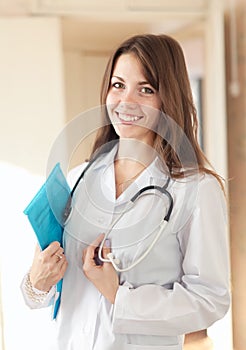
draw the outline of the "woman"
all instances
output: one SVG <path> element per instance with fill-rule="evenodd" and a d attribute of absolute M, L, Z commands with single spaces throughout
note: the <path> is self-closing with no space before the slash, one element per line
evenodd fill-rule
<path fill-rule="evenodd" d="M 112 55 L 106 68 L 101 91 L 101 100 L 104 122 L 96 138 L 92 153 L 90 166 L 79 183 L 73 196 L 72 205 L 73 209 L 64 229 L 64 249 L 55 241 L 41 253 L 37 247 L 30 273 L 25 278 L 22 288 L 27 304 L 34 308 L 47 306 L 55 296 L 54 285 L 63 277 L 63 288 L 61 304 L 57 319 L 58 333 L 56 345 L 58 349 L 114 350 L 137 349 L 148 349 L 182 350 L 184 334 L 205 329 L 224 316 L 229 306 L 229 288 L 227 244 L 225 225 L 225 206 L 221 178 L 209 168 L 209 164 L 197 142 L 197 119 L 182 50 L 176 40 L 164 35 L 139 35 L 126 40 Z M 144 187 L 153 185 L 163 189 L 163 195 L 150 186 L 148 195 L 142 194 L 132 208 L 127 207 L 135 193 Z M 74 185 L 87 163 L 71 171 L 69 177 L 70 185 Z M 168 221 L 164 228 L 160 222 Z"/>

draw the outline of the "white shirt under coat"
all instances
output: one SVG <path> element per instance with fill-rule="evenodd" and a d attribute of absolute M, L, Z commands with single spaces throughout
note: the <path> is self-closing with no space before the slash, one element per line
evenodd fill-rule
<path fill-rule="evenodd" d="M 86 173 L 75 192 L 73 199 L 73 210 L 64 230 L 64 250 L 69 263 L 64 277 L 61 303 L 57 318 L 57 344 L 52 349 L 71 350 L 181 350 L 183 345 L 183 335 L 198 330 L 205 329 L 224 316 L 230 304 L 228 249 L 226 225 L 226 210 L 224 196 L 217 180 L 211 175 L 196 175 L 187 179 L 171 180 L 168 189 L 173 197 L 174 205 L 169 224 L 148 256 L 132 270 L 119 274 L 120 284 L 114 305 L 110 304 L 87 279 L 82 270 L 82 251 L 101 233 L 106 232 L 112 221 L 140 188 L 153 184 L 163 186 L 168 178 L 161 170 L 157 159 L 116 199 L 115 195 L 114 162 L 116 148 L 97 160 Z M 166 197 L 151 195 L 139 199 L 134 207 L 125 214 L 116 225 L 110 236 L 112 251 L 122 262 L 123 267 L 128 266 L 144 252 L 153 239 L 160 223 L 165 215 L 168 202 Z M 86 163 L 71 171 L 68 179 L 72 188 Z M 39 307 L 46 306 L 53 294 L 50 293 L 45 303 Z M 35 306 L 25 297 L 30 307 Z"/>

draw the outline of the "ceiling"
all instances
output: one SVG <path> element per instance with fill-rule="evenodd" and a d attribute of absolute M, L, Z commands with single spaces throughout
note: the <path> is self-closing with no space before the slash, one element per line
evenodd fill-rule
<path fill-rule="evenodd" d="M 0 0 L 0 16 L 4 17 L 29 16 L 36 17 L 49 16 L 62 18 L 63 39 L 64 47 L 68 50 L 72 50 L 77 49 L 87 51 L 95 51 L 99 52 L 111 50 L 118 42 L 133 34 L 149 32 L 156 33 L 164 33 L 179 36 L 189 36 L 191 32 L 200 32 L 204 21 L 206 17 L 207 8 L 210 0 L 103 0 Z"/>
<path fill-rule="evenodd" d="M 121 17 L 134 15 L 137 13 L 155 13 L 167 12 L 172 13 L 186 14 L 188 13 L 192 14 L 202 12 L 208 7 L 209 0 L 172 0 L 171 2 L 168 0 L 105 0 L 99 0 L 0 0 L 0 13 L 7 15 L 39 14 L 62 14 L 64 15 L 92 13 L 96 14 L 101 13 L 104 17 L 109 15 L 110 17 L 113 12 Z"/>
<path fill-rule="evenodd" d="M 63 37 L 64 45 L 66 50 L 74 50 L 78 49 L 83 51 L 92 52 L 101 52 L 110 50 L 120 42 L 131 35 L 150 32 L 153 33 L 162 33 L 171 34 L 179 32 L 181 30 L 188 29 L 191 24 L 187 21 L 168 20 L 163 23 L 145 22 L 139 22 L 137 23 L 133 21 L 129 22 L 109 22 L 106 24 L 99 21 L 90 21 L 85 19 L 68 17 L 62 19 Z"/>

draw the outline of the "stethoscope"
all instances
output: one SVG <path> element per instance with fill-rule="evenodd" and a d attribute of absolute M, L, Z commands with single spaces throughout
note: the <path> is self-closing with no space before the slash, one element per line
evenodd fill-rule
<path fill-rule="evenodd" d="M 140 263 L 151 251 L 161 235 L 165 229 L 167 224 L 169 221 L 173 208 L 173 199 L 170 193 L 167 189 L 171 179 L 172 178 L 168 177 L 164 186 L 153 185 L 149 185 L 138 190 L 128 203 L 125 208 L 120 214 L 113 222 L 110 226 L 105 234 L 103 239 L 98 248 L 98 257 L 100 262 L 109 262 L 113 265 L 114 269 L 118 272 L 125 272 L 130 270 Z M 102 252 L 106 240 L 108 239 L 109 235 L 115 226 L 125 213 L 132 209 L 138 200 L 144 196 L 153 194 L 153 190 L 161 197 L 165 196 L 168 198 L 169 206 L 166 214 L 163 219 L 159 225 L 159 229 L 156 234 L 152 242 L 146 250 L 142 254 L 139 258 L 126 268 L 120 268 L 121 261 L 117 258 L 116 258 L 112 252 L 107 254 L 107 258 L 104 258 Z M 63 214 L 64 226 L 69 218 L 71 214 L 72 208 L 72 198 L 78 186 L 83 178 L 85 174 L 99 156 L 105 152 L 100 152 L 91 160 L 82 172 L 76 182 L 72 189 L 65 209 Z"/>

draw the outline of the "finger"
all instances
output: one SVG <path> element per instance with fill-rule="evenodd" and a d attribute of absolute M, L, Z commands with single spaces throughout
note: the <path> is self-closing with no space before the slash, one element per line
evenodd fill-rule
<path fill-rule="evenodd" d="M 54 283 L 51 284 L 55 284 L 64 277 L 65 272 L 67 268 L 68 264 L 67 260 L 65 258 L 61 260 L 56 264 L 56 266 L 54 272 L 55 279 Z"/>
<path fill-rule="evenodd" d="M 99 246 L 102 241 L 104 237 L 104 234 L 100 234 L 86 249 L 85 251 L 85 255 L 84 258 L 94 259 L 95 251 L 98 246 Z"/>
<path fill-rule="evenodd" d="M 55 260 L 60 259 L 64 256 L 64 249 L 62 247 L 58 247 L 60 248 L 50 257 L 53 257 L 57 259 Z"/>
<path fill-rule="evenodd" d="M 102 242 L 105 235 L 104 233 L 100 234 L 89 246 L 93 246 L 94 248 L 98 247 L 101 242 Z"/>
<path fill-rule="evenodd" d="M 94 254 L 94 258 L 93 258 L 96 265 L 99 266 L 99 265 L 101 266 L 103 265 L 103 261 L 99 258 L 99 246 L 95 249 Z"/>
<path fill-rule="evenodd" d="M 60 248 L 60 243 L 57 241 L 55 241 L 51 243 L 44 251 L 47 255 L 51 256 L 55 254 Z"/>
<path fill-rule="evenodd" d="M 55 261 L 57 264 L 60 260 L 64 260 L 65 258 L 65 256 L 63 250 L 60 250 L 56 252 L 52 257 Z"/>
<path fill-rule="evenodd" d="M 86 253 L 87 248 L 83 250 L 82 253 L 82 261 L 84 264 Z"/>
<path fill-rule="evenodd" d="M 65 258 L 61 263 L 60 270 L 62 275 L 64 276 L 64 274 L 67 268 L 68 264 L 67 260 Z"/>
<path fill-rule="evenodd" d="M 64 254 L 64 249 L 61 247 L 52 255 L 60 258 L 62 258 L 62 257 Z"/>
<path fill-rule="evenodd" d="M 64 254 L 63 254 L 61 258 L 57 261 L 57 265 L 59 269 L 60 268 L 61 269 L 64 264 L 67 264 L 67 260 Z"/>
<path fill-rule="evenodd" d="M 56 264 L 60 262 L 62 259 L 63 261 L 63 256 L 65 255 L 61 255 L 55 254 L 53 257 L 54 261 Z"/>
<path fill-rule="evenodd" d="M 105 258 L 107 258 L 107 253 L 108 255 L 111 251 L 111 243 L 110 239 L 107 238 L 104 243 L 103 249 L 102 250 L 103 254 L 103 258 L 107 259 Z"/>
<path fill-rule="evenodd" d="M 94 266 L 96 265 L 94 259 L 94 255 L 93 250 L 95 253 L 95 249 L 97 249 L 93 246 L 90 246 L 83 250 L 82 255 L 82 259 L 83 267 L 85 268 L 87 266 Z"/>

